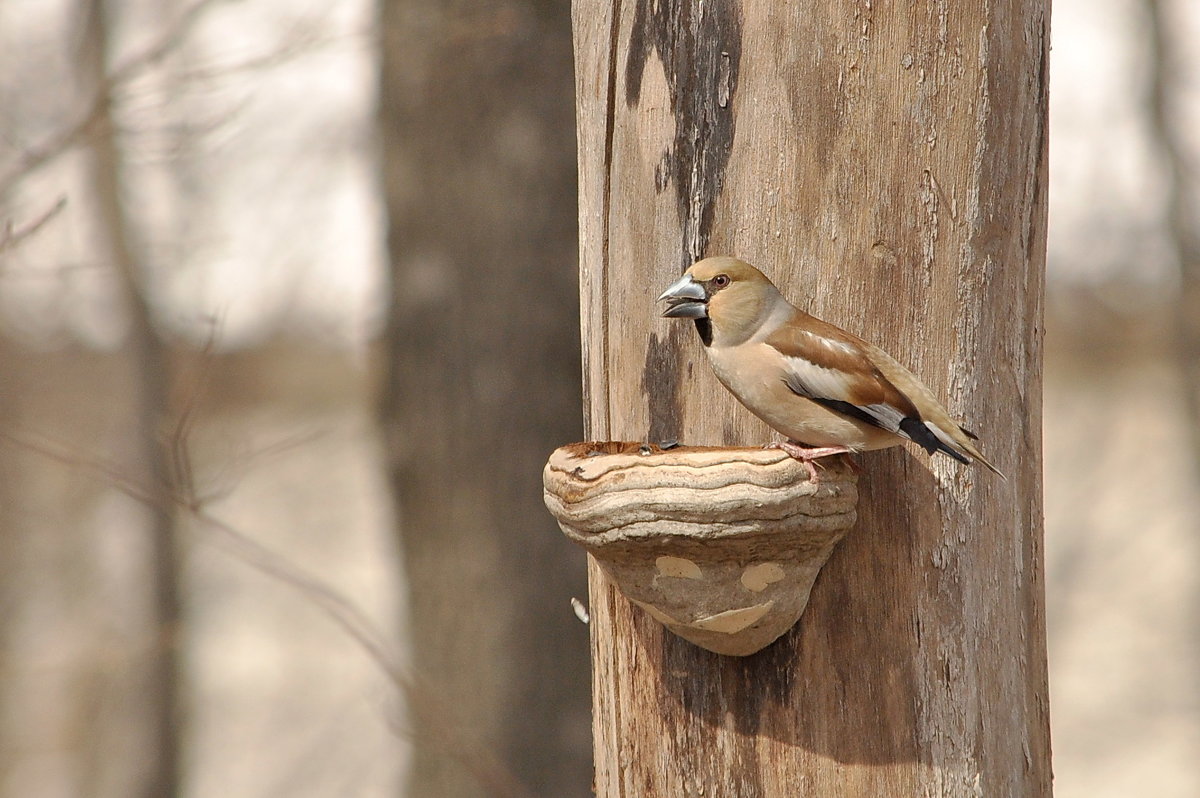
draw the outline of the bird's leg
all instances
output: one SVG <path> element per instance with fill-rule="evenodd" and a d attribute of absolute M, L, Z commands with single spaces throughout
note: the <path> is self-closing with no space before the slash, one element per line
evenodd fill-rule
<path fill-rule="evenodd" d="M 765 448 L 770 449 L 780 449 L 790 456 L 804 464 L 808 471 L 812 482 L 819 482 L 818 472 L 813 460 L 837 454 L 848 454 L 853 451 L 847 447 L 834 446 L 826 447 L 808 447 L 791 440 L 774 442 L 767 444 Z M 857 464 L 848 458 L 852 468 L 858 470 Z"/>

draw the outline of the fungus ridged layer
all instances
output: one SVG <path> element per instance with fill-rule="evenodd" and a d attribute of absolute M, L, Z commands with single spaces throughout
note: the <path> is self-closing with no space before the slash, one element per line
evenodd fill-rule
<path fill-rule="evenodd" d="M 840 458 L 818 460 L 819 479 L 811 482 L 806 467 L 781 451 L 753 448 L 679 447 L 665 450 L 652 445 L 615 442 L 585 442 L 562 447 L 552 454 L 543 472 L 546 504 L 567 536 L 590 552 L 622 592 L 672 631 L 701 647 L 724 654 L 746 655 L 763 648 L 793 626 L 802 613 L 818 571 L 855 520 L 857 480 L 852 469 Z"/>

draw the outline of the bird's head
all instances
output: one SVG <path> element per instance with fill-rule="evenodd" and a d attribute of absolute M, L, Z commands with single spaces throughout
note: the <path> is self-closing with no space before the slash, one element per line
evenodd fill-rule
<path fill-rule="evenodd" d="M 701 260 L 688 269 L 681 278 L 660 295 L 659 301 L 668 301 L 668 306 L 662 315 L 668 318 L 694 318 L 707 344 L 711 338 L 711 329 L 706 335 L 706 327 L 711 324 L 719 335 L 742 339 L 753 333 L 769 313 L 780 296 L 776 288 L 762 272 L 745 262 L 731 257 L 719 256 Z"/>

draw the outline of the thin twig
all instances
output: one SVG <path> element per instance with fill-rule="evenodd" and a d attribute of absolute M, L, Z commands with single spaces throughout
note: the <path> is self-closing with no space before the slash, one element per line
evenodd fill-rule
<path fill-rule="evenodd" d="M 0 196 L 7 194 L 16 183 L 38 170 L 56 157 L 83 142 L 104 119 L 112 96 L 117 89 L 127 84 L 148 67 L 161 61 L 173 52 L 188 34 L 204 12 L 220 0 L 198 0 L 182 12 L 155 42 L 140 52 L 124 60 L 99 81 L 83 112 L 73 121 L 38 144 L 26 149 L 0 178 Z"/>
<path fill-rule="evenodd" d="M 184 69 L 178 75 L 179 82 L 188 84 L 209 82 L 252 72 L 267 71 L 277 67 L 287 65 L 319 48 L 331 46 L 343 41 L 358 38 L 364 34 L 354 32 L 335 35 L 326 34 L 317 24 L 297 26 L 295 34 L 288 36 L 279 48 L 269 52 L 245 57 L 241 60 L 220 62 Z"/>
<path fill-rule="evenodd" d="M 34 235 L 63 211 L 67 204 L 66 196 L 59 198 L 50 208 L 31 221 L 19 228 L 14 228 L 10 220 L 0 232 L 0 254 L 17 247 L 24 241 Z"/>
<path fill-rule="evenodd" d="M 442 750 L 468 772 L 493 796 L 500 798 L 533 798 L 531 794 L 491 752 L 470 740 L 447 720 L 454 714 L 433 690 L 423 685 L 406 670 L 399 654 L 384 642 L 385 638 L 364 613 L 350 600 L 316 576 L 240 531 L 188 497 L 174 492 L 170 497 L 172 506 L 182 511 L 212 533 L 204 541 L 259 572 L 295 589 L 300 596 L 318 609 L 357 645 L 403 695 L 410 712 Z M 67 444 L 0 429 L 0 440 L 39 454 L 67 466 L 81 469 L 143 504 L 154 506 L 163 492 L 150 489 L 125 475 L 119 467 L 102 459 L 79 455 Z"/>

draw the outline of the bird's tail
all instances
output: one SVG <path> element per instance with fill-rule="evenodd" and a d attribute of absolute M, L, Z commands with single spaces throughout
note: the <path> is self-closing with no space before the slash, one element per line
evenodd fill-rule
<path fill-rule="evenodd" d="M 977 461 L 991 471 L 1006 481 L 1006 476 L 978 450 L 974 443 L 978 438 L 974 433 L 960 426 L 951 424 L 952 429 L 948 431 L 944 430 L 940 425 L 930 422 L 925 422 L 927 426 L 937 439 L 939 450 L 964 463 Z"/>

